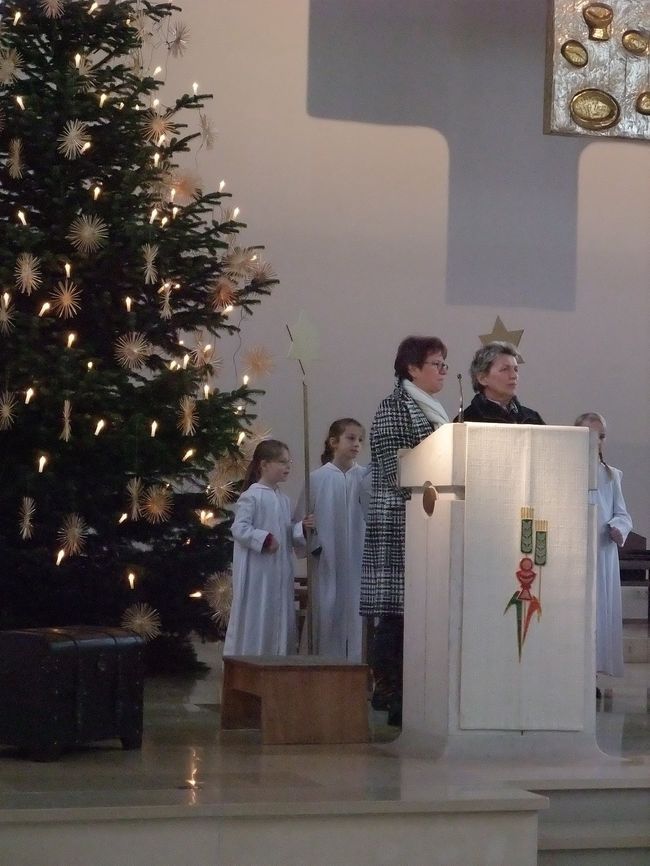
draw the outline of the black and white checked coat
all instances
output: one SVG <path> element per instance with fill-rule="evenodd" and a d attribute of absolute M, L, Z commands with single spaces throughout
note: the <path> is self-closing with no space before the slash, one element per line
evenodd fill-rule
<path fill-rule="evenodd" d="M 372 464 L 372 494 L 367 519 L 362 568 L 360 611 L 362 615 L 375 616 L 390 614 L 403 614 L 404 590 L 405 531 L 406 501 L 411 497 L 408 490 L 397 486 L 397 453 L 399 449 L 415 447 L 435 429 L 416 403 L 398 384 L 393 393 L 382 401 L 377 410 L 370 430 L 370 441 Z"/>

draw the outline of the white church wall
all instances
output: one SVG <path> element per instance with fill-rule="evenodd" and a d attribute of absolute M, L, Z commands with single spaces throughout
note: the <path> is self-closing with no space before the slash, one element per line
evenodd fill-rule
<path fill-rule="evenodd" d="M 571 423 L 578 413 L 595 408 L 609 420 L 608 460 L 623 469 L 625 494 L 638 531 L 650 535 L 650 334 L 650 149 L 646 143 L 542 136 L 545 0 L 504 0 L 489 5 L 477 0 L 310 0 L 182 0 L 182 17 L 192 29 L 188 53 L 167 67 L 169 91 L 190 90 L 193 81 L 216 96 L 206 107 L 219 132 L 215 149 L 201 151 L 195 162 L 205 188 L 214 189 L 224 177 L 247 224 L 246 242 L 261 242 L 282 283 L 242 329 L 242 348 L 263 344 L 275 355 L 275 371 L 259 384 L 268 391 L 259 404 L 260 416 L 292 449 L 297 460 L 289 493 L 298 494 L 302 449 L 300 381 L 296 363 L 287 359 L 289 325 L 302 309 L 321 331 L 320 359 L 310 369 L 312 462 L 314 466 L 329 422 L 349 414 L 369 425 L 378 401 L 392 389 L 392 364 L 398 340 L 409 333 L 438 334 L 449 344 L 450 376 L 441 397 L 451 415 L 458 407 L 456 372 L 464 373 L 466 401 L 472 396 L 466 371 L 480 334 L 489 332 L 498 314 L 510 329 L 524 328 L 520 398 L 554 424 Z M 223 387 L 233 384 L 230 363 L 239 341 L 223 340 Z"/>

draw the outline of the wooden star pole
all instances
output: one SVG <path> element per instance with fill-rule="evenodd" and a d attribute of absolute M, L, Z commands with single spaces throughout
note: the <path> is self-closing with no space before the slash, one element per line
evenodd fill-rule
<path fill-rule="evenodd" d="M 310 464 L 309 441 L 309 410 L 308 387 L 306 372 L 300 357 L 296 357 L 302 374 L 303 420 L 303 444 L 304 466 L 304 497 L 306 513 L 309 513 L 311 499 L 310 494 Z M 306 565 L 307 597 L 306 616 L 307 644 L 308 654 L 313 654 L 313 600 L 312 559 L 310 555 L 309 544 L 311 533 L 311 529 L 305 528 L 304 531 L 306 539 L 307 549 Z M 294 344 L 294 339 L 288 324 L 285 325 L 292 344 Z"/>

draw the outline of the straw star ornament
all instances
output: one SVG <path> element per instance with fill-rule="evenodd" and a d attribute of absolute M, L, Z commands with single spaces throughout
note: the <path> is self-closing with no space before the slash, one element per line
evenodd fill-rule
<path fill-rule="evenodd" d="M 88 527 L 82 517 L 78 513 L 73 513 L 66 516 L 64 520 L 63 525 L 58 531 L 57 536 L 67 556 L 69 556 L 81 553 L 85 545 L 86 538 L 88 534 Z"/>
<path fill-rule="evenodd" d="M 136 370 L 141 369 L 147 358 L 151 355 L 153 348 L 144 335 L 138 332 L 130 332 L 117 339 L 115 346 L 115 355 L 120 365 L 130 370 Z"/>
<path fill-rule="evenodd" d="M 73 160 L 80 156 L 84 151 L 85 146 L 90 142 L 90 138 L 87 132 L 87 123 L 74 119 L 66 122 L 62 134 L 58 136 L 57 140 L 59 143 L 56 149 L 68 159 Z"/>
<path fill-rule="evenodd" d="M 143 495 L 141 509 L 142 514 L 147 521 L 153 524 L 164 522 L 170 518 L 172 511 L 172 504 L 173 498 L 171 492 L 165 487 L 161 485 L 151 485 Z"/>
<path fill-rule="evenodd" d="M 237 298 L 237 291 L 235 283 L 224 275 L 217 279 L 212 287 L 212 306 L 215 311 L 223 311 L 225 308 L 234 304 Z"/>
<path fill-rule="evenodd" d="M 132 520 L 136 520 L 142 515 L 142 502 L 144 494 L 144 487 L 143 483 L 139 477 L 133 477 L 127 484 L 127 491 L 129 495 L 130 505 L 130 517 Z"/>
<path fill-rule="evenodd" d="M 236 484 L 228 467 L 223 464 L 222 461 L 218 461 L 208 475 L 208 479 L 209 485 L 206 492 L 209 501 L 217 507 L 222 508 L 234 499 L 236 494 Z"/>
<path fill-rule="evenodd" d="M 226 255 L 223 260 L 223 269 L 225 274 L 229 277 L 236 280 L 250 276 L 254 269 L 257 257 L 257 253 L 253 250 L 234 246 Z"/>
<path fill-rule="evenodd" d="M 211 150 L 214 146 L 216 138 L 216 133 L 215 133 L 212 121 L 207 115 L 201 113 L 199 117 L 200 121 L 200 130 L 202 145 L 206 147 L 206 149 Z"/>
<path fill-rule="evenodd" d="M 197 402 L 195 398 L 190 396 L 185 396 L 181 398 L 179 405 L 179 418 L 177 426 L 184 436 L 192 436 L 196 431 L 196 427 L 198 420 Z"/>
<path fill-rule="evenodd" d="M 243 354 L 242 359 L 246 373 L 253 377 L 262 377 L 272 372 L 274 368 L 274 362 L 271 354 L 265 347 L 257 346 L 250 349 Z"/>
<path fill-rule="evenodd" d="M 169 115 L 164 115 L 152 110 L 145 115 L 144 130 L 144 137 L 146 141 L 157 143 L 163 135 L 167 139 L 175 130 L 175 125 Z"/>
<path fill-rule="evenodd" d="M 188 46 L 190 29 L 188 25 L 181 21 L 176 21 L 172 27 L 168 47 L 171 54 L 174 58 L 181 57 L 184 53 Z"/>
<path fill-rule="evenodd" d="M 6 300 L 4 296 L 0 298 L 0 333 L 7 336 L 15 326 L 14 322 L 15 314 L 14 309 L 12 308 L 10 300 Z"/>
<path fill-rule="evenodd" d="M 232 577 L 229 572 L 218 572 L 209 576 L 203 590 L 203 596 L 212 611 L 211 617 L 216 624 L 225 628 L 228 624 L 233 598 Z"/>
<path fill-rule="evenodd" d="M 173 177 L 172 185 L 176 192 L 175 197 L 176 202 L 183 205 L 189 204 L 200 192 L 201 182 L 199 175 L 191 171 L 177 172 Z"/>
<path fill-rule="evenodd" d="M 92 215 L 82 215 L 74 220 L 66 237 L 78 251 L 84 254 L 95 252 L 101 248 L 106 244 L 108 237 L 108 228 L 106 223 L 99 217 Z"/>
<path fill-rule="evenodd" d="M 160 296 L 159 300 L 160 304 L 160 317 L 163 319 L 169 319 L 172 317 L 171 296 L 171 288 L 165 285 L 160 292 Z"/>
<path fill-rule="evenodd" d="M 95 78 L 93 74 L 93 65 L 87 56 L 80 56 L 77 62 L 76 58 L 72 63 L 73 69 L 78 73 L 78 83 L 81 90 L 88 91 L 95 86 Z"/>
<path fill-rule="evenodd" d="M 23 59 L 19 52 L 14 49 L 10 49 L 5 51 L 0 51 L 0 84 L 10 85 L 16 78 L 23 64 Z"/>
<path fill-rule="evenodd" d="M 67 443 L 71 439 L 71 403 L 69 399 L 65 399 L 63 409 L 63 422 L 62 431 L 59 438 Z"/>
<path fill-rule="evenodd" d="M 51 295 L 52 302 L 52 306 L 58 317 L 67 319 L 75 316 L 80 308 L 79 300 L 81 292 L 77 285 L 72 281 L 66 279 L 65 281 L 59 281 L 56 288 Z"/>
<path fill-rule="evenodd" d="M 0 394 L 0 430 L 8 430 L 13 426 L 15 418 L 15 410 L 17 403 L 17 399 L 13 393 L 6 390 Z"/>
<path fill-rule="evenodd" d="M 162 623 L 158 612 L 152 607 L 145 603 L 139 603 L 130 606 L 125 610 L 121 620 L 122 627 L 138 634 L 146 640 L 150 640 L 161 634 L 161 630 Z"/>
<path fill-rule="evenodd" d="M 64 10 L 64 5 L 63 0 L 40 0 L 39 5 L 45 16 L 52 19 L 62 17 Z"/>
<path fill-rule="evenodd" d="M 19 528 L 22 540 L 28 540 L 33 537 L 34 528 L 35 500 L 31 497 L 23 497 L 21 503 L 19 514 Z"/>
<path fill-rule="evenodd" d="M 159 249 L 158 245 L 146 243 L 141 248 L 144 261 L 144 272 L 145 284 L 152 284 L 156 282 L 158 273 L 155 262 L 158 255 Z"/>
<path fill-rule="evenodd" d="M 37 257 L 30 253 L 21 253 L 16 260 L 16 265 L 14 270 L 16 287 L 23 293 L 29 295 L 40 287 L 42 281 L 40 265 L 40 261 Z"/>
<path fill-rule="evenodd" d="M 260 259 L 256 261 L 250 275 L 251 282 L 267 282 L 277 280 L 277 274 L 271 264 Z"/>
<path fill-rule="evenodd" d="M 22 155 L 23 153 L 22 141 L 18 138 L 13 138 L 9 143 L 7 161 L 7 165 L 10 177 L 14 179 L 22 179 L 24 166 Z"/>

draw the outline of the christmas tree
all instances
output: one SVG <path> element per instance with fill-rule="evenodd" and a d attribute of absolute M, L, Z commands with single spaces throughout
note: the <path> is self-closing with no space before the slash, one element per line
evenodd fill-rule
<path fill-rule="evenodd" d="M 193 147 L 212 145 L 213 130 L 204 110 L 206 95 L 186 93 L 166 107 L 159 98 L 161 62 L 183 53 L 188 35 L 172 4 L 130 0 L 93 3 L 84 0 L 8 0 L 0 10 L 0 438 L 0 627 L 127 623 L 151 637 L 161 631 L 181 636 L 210 621 L 204 595 L 224 590 L 219 575 L 231 560 L 226 504 L 235 491 L 248 448 L 254 446 L 252 404 L 255 393 L 245 384 L 233 391 L 218 390 L 219 337 L 232 332 L 277 280 L 257 248 L 241 245 L 237 212 L 228 211 L 224 189 L 204 194 L 178 157 Z"/>

